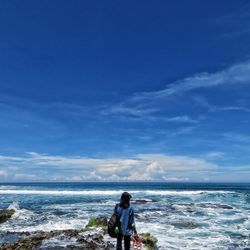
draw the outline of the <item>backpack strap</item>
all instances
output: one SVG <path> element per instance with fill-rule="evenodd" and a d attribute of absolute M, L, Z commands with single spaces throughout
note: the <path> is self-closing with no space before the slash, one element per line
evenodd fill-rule
<path fill-rule="evenodd" d="M 118 204 L 116 204 L 115 208 L 115 212 L 118 216 Z"/>

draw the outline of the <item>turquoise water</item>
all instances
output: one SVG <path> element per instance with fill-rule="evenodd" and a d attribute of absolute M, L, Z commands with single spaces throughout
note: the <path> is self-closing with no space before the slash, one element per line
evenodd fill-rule
<path fill-rule="evenodd" d="M 133 204 L 136 215 L 136 224 L 139 232 L 150 232 L 158 238 L 159 249 L 250 249 L 250 184 L 195 184 L 145 183 L 108 183 L 20 183 L 0 184 L 0 208 L 14 208 L 17 213 L 8 221 L 0 225 L 0 243 L 12 240 L 7 236 L 6 231 L 14 232 L 44 230 L 49 231 L 55 229 L 81 228 L 85 226 L 89 218 L 101 215 L 109 217 L 112 213 L 114 207 L 123 191 L 129 191 L 133 197 Z M 146 204 L 140 204 L 135 200 L 147 200 Z"/>

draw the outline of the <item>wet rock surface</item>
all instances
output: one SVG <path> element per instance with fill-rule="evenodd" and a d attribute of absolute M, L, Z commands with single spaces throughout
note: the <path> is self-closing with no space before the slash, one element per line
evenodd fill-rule
<path fill-rule="evenodd" d="M 5 222 L 10 218 L 11 218 L 11 217 L 15 212 L 15 210 L 13 209 L 2 209 L 4 210 L 0 210 L 0 223 L 4 223 Z"/>

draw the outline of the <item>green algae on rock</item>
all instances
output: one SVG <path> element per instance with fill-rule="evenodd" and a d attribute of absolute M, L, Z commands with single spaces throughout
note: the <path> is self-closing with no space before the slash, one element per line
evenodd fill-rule
<path fill-rule="evenodd" d="M 108 224 L 107 219 L 106 217 L 99 217 L 95 218 L 91 218 L 86 226 L 86 228 L 91 227 L 99 227 L 106 228 Z"/>
<path fill-rule="evenodd" d="M 13 209 L 3 209 L 5 210 L 0 210 L 0 223 L 4 223 L 5 222 L 10 218 L 11 218 L 11 217 L 15 212 L 15 210 Z"/>
<path fill-rule="evenodd" d="M 158 239 L 149 233 L 141 233 L 142 242 L 148 250 L 156 250 L 158 249 L 157 244 L 156 246 L 158 240 L 156 240 Z"/>

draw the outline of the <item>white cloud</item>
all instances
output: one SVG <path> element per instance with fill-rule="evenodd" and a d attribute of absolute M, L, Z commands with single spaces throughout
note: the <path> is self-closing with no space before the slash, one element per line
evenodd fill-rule
<path fill-rule="evenodd" d="M 242 143 L 244 144 L 246 143 L 248 145 L 250 141 L 250 136 L 248 135 L 241 134 L 231 133 L 225 133 L 221 135 L 227 140 L 232 142 L 236 142 L 239 143 L 239 141 L 242 145 Z"/>
<path fill-rule="evenodd" d="M 203 158 L 161 154 L 139 154 L 129 158 L 92 158 L 76 156 L 68 157 L 64 156 L 40 154 L 32 152 L 22 157 L 0 156 L 0 179 L 11 181 L 23 181 L 27 180 L 32 181 L 137 181 L 220 181 L 249 181 L 249 173 L 250 169 L 248 165 L 242 166 L 222 166 L 210 161 L 223 156 L 223 153 L 213 151 L 203 156 Z M 16 161 L 17 157 L 20 160 Z"/>
<path fill-rule="evenodd" d="M 0 176 L 4 177 L 7 176 L 7 172 L 3 170 L 0 170 Z"/>
<path fill-rule="evenodd" d="M 226 84 L 227 85 L 232 84 L 249 83 L 250 79 L 250 61 L 245 63 L 238 64 L 232 66 L 227 69 L 213 73 L 208 73 L 206 72 L 198 74 L 170 84 L 167 88 L 160 91 L 155 92 L 151 93 L 159 97 L 164 97 L 169 96 L 175 94 L 186 92 L 194 89 L 203 88 L 208 88 Z"/>
<path fill-rule="evenodd" d="M 163 101 L 171 98 L 171 96 L 178 95 L 179 97 L 186 92 L 198 89 L 207 88 L 212 88 L 225 85 L 226 86 L 244 84 L 250 84 L 250 61 L 247 62 L 234 65 L 226 69 L 217 72 L 211 73 L 203 72 L 177 81 L 169 84 L 164 88 L 160 90 L 148 92 L 140 92 L 128 97 L 128 98 L 112 107 L 107 108 L 102 114 L 116 114 L 122 116 L 126 115 L 143 119 L 164 119 L 167 121 L 171 121 L 171 117 L 169 118 L 159 112 L 166 108 L 166 103 L 163 103 Z M 213 110 L 219 110 L 223 111 L 232 110 L 238 110 L 245 111 L 249 112 L 249 109 L 242 107 L 233 107 L 235 106 L 218 108 L 213 106 L 208 106 Z M 187 115 L 178 116 L 183 119 L 175 119 L 176 122 L 190 121 L 190 118 L 184 119 Z"/>
<path fill-rule="evenodd" d="M 192 123 L 196 123 L 197 121 L 195 120 L 190 118 L 189 116 L 186 115 L 182 116 L 177 116 L 169 118 L 166 119 L 171 122 L 171 121 L 173 122 L 177 122 Z"/>
<path fill-rule="evenodd" d="M 55 117 L 49 119 L 42 116 L 50 111 L 62 112 L 69 117 L 89 117 L 92 119 L 103 119 L 103 116 L 112 116 L 120 118 L 147 121 L 156 121 L 184 123 L 200 122 L 194 117 L 190 116 L 188 106 L 192 108 L 187 95 L 183 98 L 183 94 L 196 89 L 214 88 L 218 86 L 225 86 L 245 84 L 250 84 L 250 61 L 237 64 L 222 70 L 213 73 L 203 72 L 191 76 L 168 84 L 166 87 L 159 90 L 148 92 L 142 92 L 136 93 L 113 105 L 107 104 L 105 106 L 99 105 L 92 107 L 75 104 L 57 102 L 53 103 L 42 103 L 29 101 L 6 96 L 0 94 L 0 96 L 4 106 L 2 108 L 6 113 L 21 112 L 23 119 L 21 124 L 26 127 L 32 125 L 26 124 L 30 117 L 36 121 L 39 126 L 47 126 L 51 128 L 51 132 L 59 136 L 63 133 L 68 133 L 65 129 L 66 125 L 61 123 L 61 121 L 57 121 Z M 241 111 L 250 112 L 250 108 L 234 105 L 226 107 L 217 107 L 208 104 L 209 111 Z M 34 110 L 39 110 L 42 112 L 34 112 Z M 176 97 L 181 98 L 176 101 Z M 183 106 L 179 107 L 181 102 Z M 177 108 L 178 112 L 174 113 Z"/>
<path fill-rule="evenodd" d="M 165 181 L 174 181 L 172 182 L 181 181 L 188 181 L 191 179 L 189 178 L 180 178 L 173 177 L 169 178 L 164 178 Z"/>
<path fill-rule="evenodd" d="M 201 106 L 207 108 L 208 111 L 211 112 L 216 112 L 233 111 L 240 111 L 249 113 L 250 111 L 250 109 L 246 107 L 240 106 L 219 106 L 210 104 L 209 102 L 200 96 L 194 98 L 195 102 Z"/>
<path fill-rule="evenodd" d="M 211 159 L 221 158 L 226 155 L 225 154 L 224 152 L 216 151 L 210 151 L 212 152 L 208 152 L 205 156 L 206 158 Z"/>
<path fill-rule="evenodd" d="M 30 174 L 26 174 L 20 173 L 18 174 L 14 174 L 14 178 L 17 179 L 22 179 L 33 180 L 37 180 L 38 179 L 36 175 Z"/>
<path fill-rule="evenodd" d="M 203 177 L 218 167 L 217 165 L 201 159 L 183 156 L 173 156 L 161 154 L 140 154 L 130 158 L 104 158 L 70 157 L 41 154 L 30 152 L 25 157 L 7 157 L 2 155 L 0 158 L 0 166 L 12 166 L 7 171 L 13 171 L 13 174 L 10 174 L 14 180 L 21 179 L 37 180 L 41 179 L 50 180 L 69 180 L 73 181 L 88 180 L 170 180 L 174 178 L 177 180 L 186 180 Z"/>

